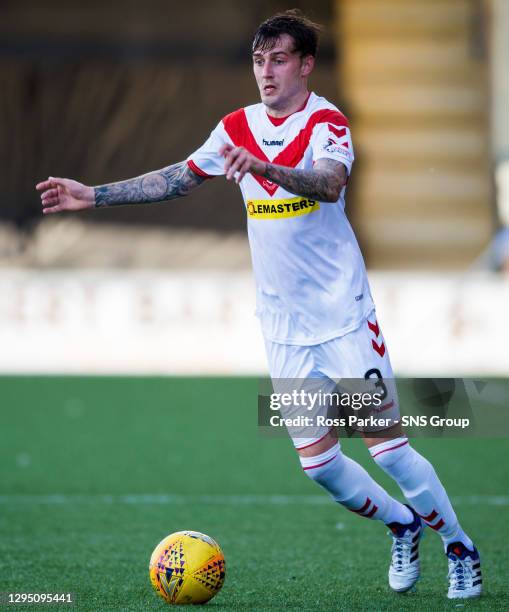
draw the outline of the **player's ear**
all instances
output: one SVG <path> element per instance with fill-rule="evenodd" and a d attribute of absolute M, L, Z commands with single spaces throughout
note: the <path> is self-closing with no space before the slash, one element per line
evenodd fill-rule
<path fill-rule="evenodd" d="M 312 71 L 314 67 L 315 59 L 312 55 L 307 55 L 302 57 L 301 64 L 301 76 L 303 77 L 307 77 Z"/>

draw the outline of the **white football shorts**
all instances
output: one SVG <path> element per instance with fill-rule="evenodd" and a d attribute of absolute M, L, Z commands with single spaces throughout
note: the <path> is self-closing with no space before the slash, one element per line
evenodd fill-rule
<path fill-rule="evenodd" d="M 373 310 L 357 329 L 345 335 L 321 344 L 310 346 L 279 344 L 266 339 L 265 344 L 273 390 L 281 398 L 297 393 L 298 404 L 284 402 L 278 408 L 296 448 L 300 450 L 314 444 L 326 435 L 335 426 L 330 424 L 330 416 L 337 416 L 338 402 L 342 392 L 350 393 L 372 387 L 375 393 L 379 392 L 378 404 L 357 411 L 347 407 L 345 416 L 350 431 L 361 431 L 365 434 L 382 431 L 396 424 L 400 419 L 397 393 L 387 347 Z M 303 407 L 301 391 L 305 392 L 307 405 Z M 331 411 L 331 396 L 336 405 Z M 310 394 L 314 396 L 314 401 L 309 399 Z M 303 421 L 303 417 L 309 417 L 308 421 Z"/>

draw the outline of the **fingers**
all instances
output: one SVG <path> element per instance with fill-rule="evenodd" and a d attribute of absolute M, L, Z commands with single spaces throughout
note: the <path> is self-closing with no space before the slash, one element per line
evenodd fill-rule
<path fill-rule="evenodd" d="M 225 143 L 220 149 L 220 153 L 225 159 L 225 163 L 224 168 L 227 181 L 235 178 L 236 183 L 240 183 L 246 174 L 251 172 L 254 173 L 263 174 L 263 170 L 257 170 L 257 168 L 262 168 L 265 162 L 263 162 L 243 147 L 233 147 Z"/>
<path fill-rule="evenodd" d="M 60 202 L 58 196 L 53 196 L 55 197 L 48 197 L 41 201 L 42 203 L 43 208 L 50 206 L 61 203 Z"/>
<path fill-rule="evenodd" d="M 45 200 L 49 198 L 57 197 L 58 195 L 58 189 L 56 188 L 49 188 L 41 194 L 41 200 Z"/>
<path fill-rule="evenodd" d="M 36 185 L 36 190 L 41 191 L 55 187 L 59 186 L 65 187 L 67 179 L 58 178 L 49 176 L 47 180 L 40 182 Z"/>
<path fill-rule="evenodd" d="M 220 147 L 219 151 L 219 155 L 225 157 L 227 153 L 228 153 L 235 148 L 232 145 L 228 144 L 224 144 Z"/>
<path fill-rule="evenodd" d="M 55 205 L 53 206 L 48 206 L 43 208 L 43 215 L 55 213 L 60 212 L 64 210 L 63 206 L 59 205 Z"/>
<path fill-rule="evenodd" d="M 52 184 L 50 180 L 45 180 L 47 181 L 38 182 L 40 183 L 36 184 L 36 190 L 40 191 L 45 190 L 51 188 Z"/>
<path fill-rule="evenodd" d="M 249 172 L 251 167 L 251 160 L 247 159 L 244 163 L 240 168 L 237 175 L 235 179 L 237 184 L 239 184 L 242 180 L 244 178 L 245 174 Z"/>
<path fill-rule="evenodd" d="M 59 192 L 59 188 L 65 187 L 65 179 L 50 176 L 47 180 L 41 182 L 36 185 L 36 189 L 42 192 L 40 196 L 44 215 L 48 212 L 58 212 L 64 208 L 58 206 L 60 203 Z"/>
<path fill-rule="evenodd" d="M 234 178 L 235 174 L 250 158 L 250 154 L 246 150 L 241 147 L 238 147 L 231 150 L 226 156 L 225 165 L 226 179 L 231 180 Z"/>
<path fill-rule="evenodd" d="M 236 163 L 237 158 L 246 151 L 241 147 L 234 147 L 228 144 L 225 144 L 220 147 L 219 152 L 225 159 L 225 164 L 224 166 L 226 178 L 227 180 L 231 180 L 234 176 L 236 169 L 231 169 Z"/>
<path fill-rule="evenodd" d="M 41 194 L 41 201 L 43 209 L 43 213 L 49 207 L 59 204 L 59 197 L 58 188 L 53 187 L 48 189 Z"/>
<path fill-rule="evenodd" d="M 68 179 L 59 178 L 50 176 L 48 179 L 52 185 L 52 186 L 56 186 L 61 185 L 59 186 L 65 187 L 67 182 L 68 182 Z"/>

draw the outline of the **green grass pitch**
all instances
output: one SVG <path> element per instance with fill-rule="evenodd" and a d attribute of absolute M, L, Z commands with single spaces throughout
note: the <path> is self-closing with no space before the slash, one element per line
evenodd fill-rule
<path fill-rule="evenodd" d="M 0 378 L 0 591 L 45 592 L 75 592 L 79 610 L 164 610 L 168 606 L 153 592 L 148 577 L 148 562 L 152 549 L 166 534 L 183 529 L 200 530 L 220 541 L 227 560 L 227 579 L 221 592 L 207 605 L 210 610 L 450 610 L 458 608 L 508 610 L 508 519 L 507 440 L 417 440 L 414 445 L 433 461 L 453 500 L 464 527 L 474 537 L 483 558 L 485 594 L 479 601 L 460 604 L 446 600 L 446 561 L 438 537 L 429 529 L 422 543 L 422 577 L 415 594 L 393 595 L 386 581 L 391 540 L 382 524 L 362 519 L 331 502 L 323 491 L 304 476 L 289 440 L 260 436 L 257 427 L 257 380 L 253 378 L 157 378 L 7 377 Z M 343 451 L 359 461 L 399 499 L 402 495 L 371 460 L 361 440 L 344 440 Z"/>

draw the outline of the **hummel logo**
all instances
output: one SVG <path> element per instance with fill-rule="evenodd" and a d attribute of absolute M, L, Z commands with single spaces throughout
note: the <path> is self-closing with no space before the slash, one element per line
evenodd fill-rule
<path fill-rule="evenodd" d="M 263 139 L 263 145 L 266 146 L 283 146 L 284 144 L 284 139 L 282 140 L 271 140 L 269 141 L 265 139 Z"/>

